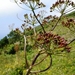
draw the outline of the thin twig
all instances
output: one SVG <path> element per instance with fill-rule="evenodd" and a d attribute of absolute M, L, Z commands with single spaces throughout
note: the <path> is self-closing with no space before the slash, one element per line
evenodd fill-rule
<path fill-rule="evenodd" d="M 69 42 L 68 45 L 75 41 L 75 38 Z"/>
<path fill-rule="evenodd" d="M 54 27 L 50 30 L 53 31 L 56 27 L 61 19 L 62 15 L 61 15 L 58 20 Z"/>
<path fill-rule="evenodd" d="M 32 66 L 35 66 L 39 64 L 45 60 L 48 56 L 47 54 L 44 58 L 43 56 L 43 59 L 37 63 Z"/>
<path fill-rule="evenodd" d="M 29 71 L 32 73 L 38 73 L 47 71 L 49 68 L 50 70 L 50 68 L 52 65 L 52 56 L 50 55 L 49 54 L 50 58 L 50 63 L 48 67 L 46 69 L 37 71 Z"/>
<path fill-rule="evenodd" d="M 24 34 L 24 49 L 25 61 L 26 68 L 29 68 L 28 60 L 27 59 L 26 48 L 26 36 Z"/>

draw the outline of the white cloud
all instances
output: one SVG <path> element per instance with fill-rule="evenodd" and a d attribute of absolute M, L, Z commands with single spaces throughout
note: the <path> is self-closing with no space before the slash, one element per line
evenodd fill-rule
<path fill-rule="evenodd" d="M 75 4 L 75 0 L 71 0 L 74 2 Z"/>
<path fill-rule="evenodd" d="M 0 14 L 7 13 L 7 14 L 14 13 L 20 11 L 20 9 L 17 5 L 16 3 L 12 2 L 10 1 L 12 0 L 0 0 Z"/>

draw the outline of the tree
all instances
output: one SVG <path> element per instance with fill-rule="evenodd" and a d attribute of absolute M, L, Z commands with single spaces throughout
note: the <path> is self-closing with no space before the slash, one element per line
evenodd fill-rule
<path fill-rule="evenodd" d="M 18 31 L 18 33 L 14 31 L 13 29 L 8 35 L 9 41 L 11 43 L 15 43 L 15 42 L 20 40 L 21 36 L 20 34 L 17 34 L 21 31 Z M 17 27 L 16 30 L 18 30 Z"/>
<path fill-rule="evenodd" d="M 4 37 L 4 38 L 0 40 L 0 47 L 2 48 L 8 44 L 9 42 L 7 36 Z"/>

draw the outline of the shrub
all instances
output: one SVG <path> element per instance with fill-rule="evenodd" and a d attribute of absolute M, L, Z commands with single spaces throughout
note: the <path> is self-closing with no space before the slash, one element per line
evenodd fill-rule
<path fill-rule="evenodd" d="M 14 46 L 10 49 L 9 54 L 15 54 L 17 52 L 14 50 Z"/>

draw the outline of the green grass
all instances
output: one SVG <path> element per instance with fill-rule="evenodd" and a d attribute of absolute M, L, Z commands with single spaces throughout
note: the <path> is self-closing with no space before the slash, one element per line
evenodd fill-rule
<path fill-rule="evenodd" d="M 70 53 L 65 53 L 61 55 L 52 55 L 53 60 L 52 67 L 47 71 L 43 73 L 37 74 L 40 75 L 75 75 L 75 51 L 74 53 L 75 49 L 75 42 L 74 42 L 70 45 L 73 47 Z M 23 75 L 25 75 L 26 71 L 26 69 L 22 69 L 24 67 L 25 66 L 24 63 L 24 52 L 23 51 L 19 51 L 18 53 L 18 57 L 16 59 L 17 54 L 13 55 L 6 55 L 8 54 L 4 55 L 0 55 L 0 74 L 3 75 L 19 75 L 15 72 L 19 72 L 21 69 L 23 70 Z M 49 58 L 48 57 L 45 61 L 44 59 L 44 62 L 37 66 L 33 68 L 33 70 L 37 70 L 46 68 L 48 66 L 49 62 Z M 28 55 L 29 62 L 32 63 L 30 62 L 37 52 L 37 50 L 32 50 L 27 53 Z M 38 60 L 39 60 L 45 55 L 41 56 Z"/>
<path fill-rule="evenodd" d="M 68 14 L 67 13 L 67 17 L 70 17 L 75 18 L 75 11 L 72 12 Z"/>

